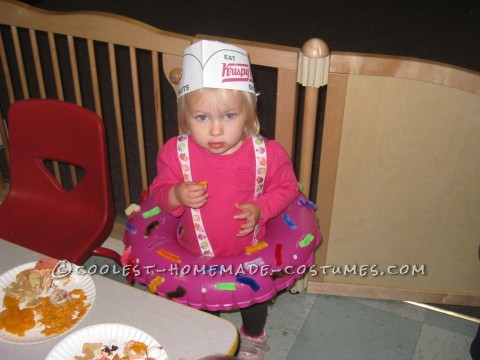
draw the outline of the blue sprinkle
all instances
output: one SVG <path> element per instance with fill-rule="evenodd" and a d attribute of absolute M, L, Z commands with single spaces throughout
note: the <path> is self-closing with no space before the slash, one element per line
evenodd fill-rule
<path fill-rule="evenodd" d="M 259 284 L 253 279 L 243 275 L 237 275 L 236 277 L 236 281 L 240 283 L 244 284 L 251 287 L 253 291 L 257 292 L 260 288 Z"/>
<path fill-rule="evenodd" d="M 136 234 L 137 233 L 137 229 L 134 226 L 127 222 L 125 225 L 126 229 L 132 234 Z"/>
<path fill-rule="evenodd" d="M 289 228 L 293 230 L 297 229 L 297 227 L 288 214 L 283 214 L 282 217 L 284 221 Z"/>
<path fill-rule="evenodd" d="M 299 205 L 307 206 L 309 208 L 314 211 L 317 209 L 316 205 L 312 202 L 308 200 L 304 199 L 299 199 L 298 202 Z"/>

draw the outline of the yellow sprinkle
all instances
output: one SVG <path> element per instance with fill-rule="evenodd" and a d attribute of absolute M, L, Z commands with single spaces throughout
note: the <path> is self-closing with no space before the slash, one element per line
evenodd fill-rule
<path fill-rule="evenodd" d="M 198 182 L 199 185 L 206 186 L 208 185 L 208 181 L 204 180 L 202 180 Z"/>
<path fill-rule="evenodd" d="M 164 278 L 160 276 L 156 276 L 149 284 L 148 286 L 149 290 L 153 293 L 156 293 L 157 291 L 157 287 L 164 282 Z"/>
<path fill-rule="evenodd" d="M 262 240 L 258 243 L 254 245 L 250 246 L 247 246 L 245 249 L 246 254 L 249 255 L 255 252 L 259 251 L 268 246 L 268 243 Z"/>

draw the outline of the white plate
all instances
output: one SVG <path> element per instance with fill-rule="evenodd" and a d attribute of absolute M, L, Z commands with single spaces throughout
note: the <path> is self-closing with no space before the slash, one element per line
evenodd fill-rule
<path fill-rule="evenodd" d="M 90 306 L 85 315 L 73 326 L 63 333 L 59 334 L 54 334 L 47 336 L 41 333 L 44 327 L 40 324 L 25 333 L 25 336 L 19 336 L 8 332 L 4 329 L 0 331 L 0 341 L 19 344 L 28 344 L 39 343 L 53 339 L 62 335 L 74 329 L 87 315 L 94 303 L 96 292 L 94 283 L 90 275 L 86 274 L 80 274 L 77 272 L 73 271 L 69 276 L 70 281 L 64 286 L 62 288 L 67 291 L 71 291 L 75 289 L 82 289 L 87 297 L 86 303 L 91 305 Z M 16 281 L 16 276 L 21 272 L 28 269 L 34 268 L 37 262 L 32 262 L 18 266 L 0 275 L 0 308 L 3 312 L 3 301 L 5 294 L 4 289 L 14 282 Z M 78 268 L 74 264 L 73 269 Z"/>
<path fill-rule="evenodd" d="M 124 349 L 125 345 L 128 341 L 132 340 L 144 343 L 149 349 L 156 348 L 155 360 L 169 360 L 166 352 L 155 339 L 148 334 L 136 328 L 127 325 L 111 323 L 105 323 L 91 326 L 81 329 L 69 335 L 54 347 L 47 356 L 45 360 L 73 360 L 75 356 L 83 356 L 82 348 L 85 343 L 95 343 L 104 345 L 110 347 L 114 344 L 119 348 L 110 355 L 118 354 L 121 358 L 124 354 Z"/>

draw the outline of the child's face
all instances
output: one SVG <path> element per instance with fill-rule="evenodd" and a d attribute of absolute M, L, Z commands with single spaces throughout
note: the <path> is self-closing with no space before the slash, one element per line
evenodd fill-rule
<path fill-rule="evenodd" d="M 238 150 L 243 142 L 244 129 L 247 122 L 247 114 L 243 97 L 238 92 L 230 91 L 224 91 L 220 97 L 217 89 L 203 89 L 201 92 L 197 91 L 187 94 L 185 108 L 185 119 L 189 133 L 198 145 L 212 153 L 221 155 L 233 153 Z"/>

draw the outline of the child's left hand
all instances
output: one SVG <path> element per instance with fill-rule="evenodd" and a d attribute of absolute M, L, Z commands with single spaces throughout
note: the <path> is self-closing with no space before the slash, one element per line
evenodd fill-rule
<path fill-rule="evenodd" d="M 234 216 L 234 219 L 241 220 L 245 219 L 247 221 L 242 225 L 240 227 L 241 230 L 237 233 L 237 236 L 246 236 L 251 233 L 254 229 L 258 221 L 262 216 L 261 210 L 257 204 L 253 203 L 243 203 L 241 204 L 236 204 L 235 206 L 237 209 L 242 211 L 242 213 L 238 215 Z"/>

